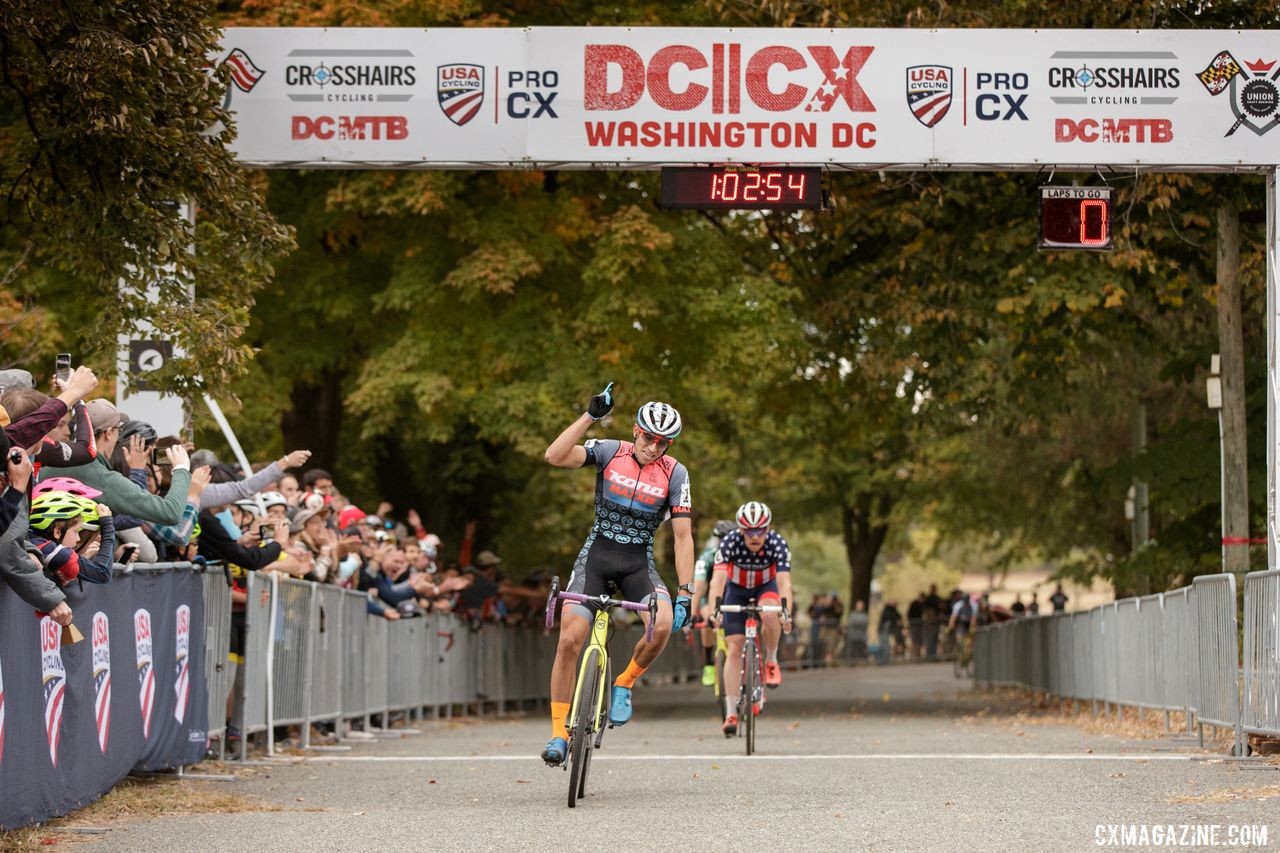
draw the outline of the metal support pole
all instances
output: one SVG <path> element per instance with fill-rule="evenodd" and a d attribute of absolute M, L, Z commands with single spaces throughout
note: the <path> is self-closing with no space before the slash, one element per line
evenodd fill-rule
<path fill-rule="evenodd" d="M 1267 406 L 1267 538 L 1268 542 L 1267 565 L 1269 569 L 1277 568 L 1280 551 L 1280 533 L 1277 529 L 1277 462 L 1277 424 L 1280 419 L 1280 391 L 1277 384 L 1280 378 L 1277 362 L 1280 327 L 1277 314 L 1277 291 L 1280 278 L 1280 257 L 1277 253 L 1277 194 L 1280 190 L 1280 168 L 1273 168 L 1267 174 L 1267 235 L 1266 258 L 1267 282 L 1267 339 L 1268 361 Z"/>

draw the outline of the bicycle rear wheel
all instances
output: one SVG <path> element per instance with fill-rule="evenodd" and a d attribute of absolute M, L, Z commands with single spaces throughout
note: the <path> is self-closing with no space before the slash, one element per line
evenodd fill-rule
<path fill-rule="evenodd" d="M 568 805 L 571 809 L 576 806 L 577 799 L 583 795 L 585 783 L 585 772 L 595 734 L 596 704 L 599 681 L 598 650 L 590 647 L 586 653 L 585 664 L 578 694 L 578 707 L 575 717 L 570 746 L 570 756 Z"/>
<path fill-rule="evenodd" d="M 715 655 L 716 680 L 715 691 L 715 698 L 722 724 L 727 717 L 726 692 L 724 677 L 724 672 L 725 656 L 723 652 L 717 651 Z"/>
<path fill-rule="evenodd" d="M 757 649 L 754 640 L 748 639 L 744 648 L 743 682 L 745 699 L 743 713 L 743 724 L 745 728 L 746 755 L 750 756 L 754 753 L 756 716 L 755 712 L 756 694 L 759 683 Z"/>

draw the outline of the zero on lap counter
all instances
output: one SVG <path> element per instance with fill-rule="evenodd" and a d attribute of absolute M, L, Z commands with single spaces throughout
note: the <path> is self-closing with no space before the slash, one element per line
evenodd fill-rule
<path fill-rule="evenodd" d="M 1086 187 L 1042 186 L 1040 190 L 1038 249 L 1078 249 L 1108 251 L 1113 248 L 1112 229 L 1111 188 L 1107 187 Z"/>

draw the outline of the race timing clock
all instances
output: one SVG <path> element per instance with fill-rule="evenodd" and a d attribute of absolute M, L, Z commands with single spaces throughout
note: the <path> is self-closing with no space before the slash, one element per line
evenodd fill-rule
<path fill-rule="evenodd" d="M 661 207 L 671 209 L 704 209 L 713 210 L 752 209 L 769 210 L 822 209 L 823 195 L 821 180 L 821 167 L 730 167 L 670 167 L 662 169 Z"/>
<path fill-rule="evenodd" d="M 1040 190 L 1038 247 L 1042 249 L 1077 249 L 1107 251 L 1113 249 L 1111 188 L 1107 187 L 1084 187 L 1042 186 Z"/>

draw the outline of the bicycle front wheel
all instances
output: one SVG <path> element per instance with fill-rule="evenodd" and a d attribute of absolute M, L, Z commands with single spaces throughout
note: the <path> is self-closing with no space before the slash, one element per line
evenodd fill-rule
<path fill-rule="evenodd" d="M 586 767 L 594 741 L 599 679 L 598 649 L 589 647 L 578 688 L 577 706 L 570 746 L 570 755 L 568 807 L 576 807 L 577 799 L 584 794 Z"/>
<path fill-rule="evenodd" d="M 755 741 L 756 711 L 756 698 L 759 685 L 758 676 L 758 652 L 754 641 L 749 639 L 744 648 L 743 681 L 745 699 L 743 723 L 745 729 L 746 755 L 750 756 L 754 753 Z"/>

